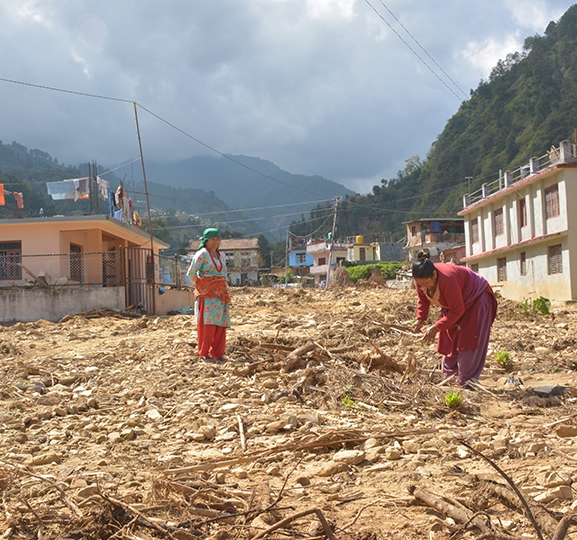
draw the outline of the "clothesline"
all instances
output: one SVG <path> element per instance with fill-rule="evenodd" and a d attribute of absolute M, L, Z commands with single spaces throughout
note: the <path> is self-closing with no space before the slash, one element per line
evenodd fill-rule
<path fill-rule="evenodd" d="M 108 182 L 97 175 L 96 180 L 101 197 L 109 202 L 109 214 L 116 219 L 123 222 L 128 223 L 138 228 L 142 228 L 142 220 L 137 211 L 133 209 L 132 200 L 128 195 L 121 182 L 116 191 L 112 191 Z M 76 201 L 89 198 L 91 190 L 90 185 L 91 178 L 87 177 L 83 177 L 62 181 L 47 183 L 47 190 L 53 200 L 72 200 Z"/>

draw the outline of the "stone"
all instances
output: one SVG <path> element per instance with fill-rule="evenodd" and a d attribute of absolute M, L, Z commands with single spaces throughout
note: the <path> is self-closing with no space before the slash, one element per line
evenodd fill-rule
<path fill-rule="evenodd" d="M 347 464 L 348 465 L 356 465 L 362 462 L 365 458 L 365 452 L 361 450 L 343 450 L 336 453 L 333 457 L 333 461 Z"/>
<path fill-rule="evenodd" d="M 577 426 L 572 425 L 568 425 L 562 424 L 563 425 L 559 425 L 556 429 L 555 432 L 558 437 L 564 438 L 573 437 L 577 436 Z"/>
<path fill-rule="evenodd" d="M 572 500 L 572 489 L 568 486 L 559 486 L 559 487 L 551 489 L 545 492 L 541 493 L 534 497 L 535 501 L 539 503 L 546 503 L 556 499 L 567 500 Z"/>
<path fill-rule="evenodd" d="M 329 462 L 325 464 L 321 467 L 317 473 L 317 476 L 324 477 L 329 477 L 335 474 L 342 472 L 348 471 L 349 467 L 346 463 L 338 462 Z"/>
<path fill-rule="evenodd" d="M 145 414 L 146 417 L 152 420 L 161 420 L 163 417 L 161 413 L 156 409 L 149 409 Z"/>
<path fill-rule="evenodd" d="M 572 482 L 571 476 L 567 473 L 563 471 L 550 471 L 545 473 L 537 475 L 537 482 L 541 485 L 548 488 L 553 488 L 565 485 L 566 486 L 570 486 Z"/>

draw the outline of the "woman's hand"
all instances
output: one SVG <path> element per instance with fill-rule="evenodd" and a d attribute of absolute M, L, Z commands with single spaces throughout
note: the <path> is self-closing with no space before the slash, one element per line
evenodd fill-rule
<path fill-rule="evenodd" d="M 433 343 L 439 331 L 439 328 L 434 325 L 428 328 L 422 338 L 421 338 L 424 343 L 427 344 Z"/>
<path fill-rule="evenodd" d="M 412 324 L 411 329 L 412 332 L 415 333 L 419 333 L 424 325 L 426 321 L 422 320 L 417 320 L 416 322 Z"/>

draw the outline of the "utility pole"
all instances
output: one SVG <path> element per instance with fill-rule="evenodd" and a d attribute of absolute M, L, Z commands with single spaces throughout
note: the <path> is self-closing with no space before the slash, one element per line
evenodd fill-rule
<path fill-rule="evenodd" d="M 333 222 L 330 241 L 331 241 L 329 253 L 326 282 L 325 283 L 325 289 L 327 289 L 329 285 L 332 261 L 332 255 L 334 244 L 334 239 L 336 227 L 337 215 L 338 204 L 340 200 L 340 197 L 335 197 L 335 204 L 334 211 Z"/>
<path fill-rule="evenodd" d="M 285 289 L 288 284 L 288 267 L 289 251 L 289 247 L 290 229 L 287 229 L 286 241 L 285 258 Z"/>
<path fill-rule="evenodd" d="M 97 165 L 96 161 L 92 161 L 92 178 L 89 179 L 90 182 L 93 182 L 92 187 L 94 191 L 93 192 L 94 196 L 93 213 L 99 215 L 99 188 L 97 178 L 98 178 L 97 169 Z"/>

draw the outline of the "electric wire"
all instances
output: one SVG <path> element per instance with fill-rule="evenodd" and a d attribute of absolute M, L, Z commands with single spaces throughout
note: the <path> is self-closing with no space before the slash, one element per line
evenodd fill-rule
<path fill-rule="evenodd" d="M 175 130 L 205 147 L 234 163 L 263 177 L 296 190 L 315 195 L 321 196 L 322 194 L 301 188 L 274 178 L 236 160 L 230 156 L 221 152 L 184 131 L 148 109 L 141 105 L 137 104 L 140 108 Z"/>
<path fill-rule="evenodd" d="M 125 99 L 81 92 L 24 82 L 0 77 L 0 81 L 26 86 L 87 97 L 133 104 L 173 129 L 224 158 L 256 174 L 280 184 L 284 185 L 292 189 L 319 196 L 322 196 L 322 194 L 301 188 L 282 181 L 261 172 L 249 166 L 242 163 L 228 155 L 225 154 L 197 138 L 191 135 L 154 112 L 133 100 L 129 100 Z"/>
<path fill-rule="evenodd" d="M 81 92 L 64 89 L 42 85 L 19 81 L 0 77 L 0 81 L 26 86 L 42 89 L 71 94 L 88 97 L 106 100 L 122 102 L 127 103 L 133 103 L 133 101 L 125 99 L 100 95 Z"/>
<path fill-rule="evenodd" d="M 122 168 L 130 165 L 141 160 L 141 157 L 139 157 L 135 159 L 127 163 L 126 163 L 102 173 L 98 173 L 98 176 L 104 176 Z"/>
<path fill-rule="evenodd" d="M 365 0 L 365 1 L 377 15 L 391 30 L 423 64 L 453 95 L 462 102 L 463 101 L 460 96 L 455 93 L 455 91 L 446 84 L 439 76 L 423 59 L 403 38 L 391 25 L 376 9 L 370 2 L 369 0 Z"/>
<path fill-rule="evenodd" d="M 383 6 L 397 22 L 413 40 L 431 60 L 442 72 L 460 92 L 464 95 L 466 99 L 468 98 L 467 94 L 458 85 L 446 72 L 435 60 L 428 52 L 411 33 L 402 23 L 382 0 L 378 0 Z"/>
<path fill-rule="evenodd" d="M 243 219 L 233 220 L 218 220 L 219 223 L 226 224 L 232 224 L 252 222 L 271 218 L 268 216 L 264 216 L 262 217 L 256 217 Z M 162 229 L 173 230 L 192 228 L 196 225 L 187 225 L 163 226 Z M 303 214 L 301 212 L 292 213 L 282 214 L 277 215 L 274 217 L 286 217 Z M 319 219 L 324 216 L 319 216 L 314 218 L 312 218 L 298 223 L 305 223 L 315 221 Z M 332 208 L 328 216 L 332 216 Z M 286 224 L 285 226 L 281 228 L 286 228 Z"/>
<path fill-rule="evenodd" d="M 282 208 L 293 206 L 307 205 L 312 204 L 326 202 L 326 199 L 316 199 L 318 200 L 281 204 L 283 205 L 269 205 L 260 207 L 218 210 L 210 212 L 200 213 L 194 212 L 194 216 L 199 216 L 217 214 L 224 214 L 236 212 L 247 212 L 267 209 Z M 163 200 L 179 202 L 183 203 L 192 202 L 191 200 L 187 199 L 170 197 L 149 193 L 150 197 Z M 145 192 L 130 190 L 131 194 L 145 195 Z"/>

